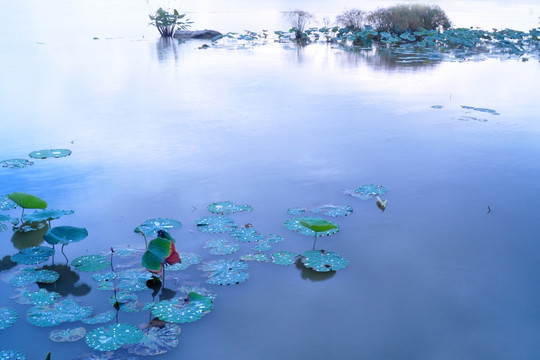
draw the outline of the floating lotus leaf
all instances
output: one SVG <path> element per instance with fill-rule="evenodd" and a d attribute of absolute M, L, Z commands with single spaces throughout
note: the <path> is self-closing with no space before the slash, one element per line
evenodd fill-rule
<path fill-rule="evenodd" d="M 19 219 L 17 218 L 13 218 L 7 215 L 0 214 L 0 222 L 8 222 L 14 225 L 18 224 L 19 223 Z"/>
<path fill-rule="evenodd" d="M 274 264 L 283 265 L 291 265 L 295 263 L 298 256 L 298 254 L 291 252 L 276 252 L 278 253 L 274 253 L 270 256 L 272 257 L 272 261 Z"/>
<path fill-rule="evenodd" d="M 34 163 L 28 160 L 24 159 L 8 159 L 10 160 L 6 160 L 0 161 L 0 167 L 12 169 L 15 169 L 28 167 L 34 165 Z"/>
<path fill-rule="evenodd" d="M 161 320 L 173 323 L 186 323 L 193 322 L 200 319 L 212 309 L 213 305 L 212 300 L 204 296 L 191 291 L 187 298 L 174 298 L 170 300 L 161 301 L 155 304 L 155 305 L 152 309 L 153 316 L 157 317 Z"/>
<path fill-rule="evenodd" d="M 111 321 L 115 318 L 116 314 L 116 312 L 112 310 L 108 310 L 100 314 L 87 318 L 81 320 L 83 323 L 91 325 L 105 323 Z"/>
<path fill-rule="evenodd" d="M 88 346 L 95 350 L 102 351 L 110 351 L 118 349 L 125 344 L 133 344 L 138 342 L 142 339 L 143 335 L 142 331 L 135 326 L 130 324 L 116 324 L 98 328 L 88 333 L 85 340 Z"/>
<path fill-rule="evenodd" d="M 142 329 L 143 335 L 142 339 L 136 343 L 128 345 L 126 347 L 129 353 L 144 356 L 152 356 L 165 353 L 176 347 L 179 343 L 178 336 L 180 335 L 181 329 L 179 325 L 170 323 L 165 323 L 163 324 L 155 325 Z"/>
<path fill-rule="evenodd" d="M 304 214 L 305 212 L 306 214 L 307 209 L 303 208 L 290 208 L 287 210 L 287 214 L 294 216 L 299 216 Z"/>
<path fill-rule="evenodd" d="M 216 285 L 229 285 L 238 284 L 245 281 L 249 278 L 249 274 L 242 271 L 240 271 L 248 268 L 248 264 L 241 260 L 223 259 L 212 261 L 203 264 L 201 268 L 202 271 L 210 272 L 208 280 L 205 282 Z"/>
<path fill-rule="evenodd" d="M 211 239 L 206 242 L 204 246 L 206 248 L 210 248 L 210 254 L 215 255 L 226 255 L 231 254 L 240 250 L 240 246 L 236 244 L 230 244 L 227 240 L 223 239 Z"/>
<path fill-rule="evenodd" d="M 260 240 L 262 241 L 258 241 L 256 246 L 252 248 L 254 250 L 263 252 L 272 250 L 272 243 L 267 240 Z"/>
<path fill-rule="evenodd" d="M 136 233 L 141 233 L 148 237 L 157 236 L 158 230 L 165 230 L 178 229 L 182 227 L 182 223 L 176 220 L 165 218 L 156 218 L 154 219 L 149 219 L 144 222 L 140 225 L 135 228 L 134 231 Z"/>
<path fill-rule="evenodd" d="M 114 248 L 114 256 L 125 257 L 142 255 L 145 252 L 138 249 L 124 248 Z M 109 256 L 110 256 L 111 252 L 110 251 L 105 254 Z"/>
<path fill-rule="evenodd" d="M 78 271 L 89 272 L 100 271 L 110 267 L 111 263 L 105 256 L 101 255 L 85 255 L 87 256 L 82 256 L 75 259 L 70 264 L 75 267 Z"/>
<path fill-rule="evenodd" d="M 64 245 L 68 244 L 72 242 L 76 242 L 80 241 L 84 239 L 88 236 L 88 232 L 85 228 L 81 228 L 70 226 L 58 226 L 50 229 L 47 232 L 43 237 L 47 243 L 54 245 L 60 243 Z"/>
<path fill-rule="evenodd" d="M 217 294 L 214 292 L 203 287 L 191 286 L 183 286 L 178 289 L 178 293 L 183 294 L 187 296 L 192 292 L 202 295 L 208 298 L 213 301 L 217 298 Z"/>
<path fill-rule="evenodd" d="M 352 213 L 353 211 L 352 207 L 348 205 L 339 206 L 337 205 L 324 205 L 311 209 L 312 214 L 313 213 L 321 213 L 324 215 L 332 217 L 339 217 L 346 216 Z"/>
<path fill-rule="evenodd" d="M 36 196 L 20 192 L 15 192 L 7 195 L 9 199 L 10 199 L 23 209 L 44 209 L 47 207 L 47 203 L 43 200 Z"/>
<path fill-rule="evenodd" d="M 140 358 L 136 356 L 133 356 L 125 355 L 121 353 L 117 353 L 113 351 L 107 351 L 109 352 L 95 353 L 90 353 L 82 355 L 72 359 L 70 360 L 139 360 Z"/>
<path fill-rule="evenodd" d="M 0 195 L 0 210 L 8 210 L 13 209 L 17 207 L 17 204 L 8 197 L 8 195 Z"/>
<path fill-rule="evenodd" d="M 184 270 L 188 268 L 193 265 L 200 263 L 202 261 L 202 257 L 197 254 L 193 253 L 185 252 L 179 252 L 179 255 L 182 260 L 182 262 L 171 265 L 166 268 L 169 271 L 177 271 Z"/>
<path fill-rule="evenodd" d="M 65 149 L 51 149 L 49 150 L 42 150 L 34 151 L 29 154 L 29 157 L 37 159 L 56 158 L 66 157 L 72 154 L 71 150 Z"/>
<path fill-rule="evenodd" d="M 441 105 L 440 105 L 432 105 L 431 108 L 436 109 L 441 109 L 445 107 Z"/>
<path fill-rule="evenodd" d="M 228 201 L 223 201 L 221 202 L 216 202 L 208 205 L 207 210 L 215 214 L 225 215 L 229 215 L 233 213 L 243 211 L 250 212 L 254 209 L 248 205 L 237 205 L 232 202 Z"/>
<path fill-rule="evenodd" d="M 118 292 L 115 297 L 114 295 L 109 299 L 109 303 L 114 306 L 117 303 L 119 310 L 127 312 L 137 312 L 141 311 L 141 310 L 137 303 L 138 301 L 138 296 L 130 292 Z"/>
<path fill-rule="evenodd" d="M 53 248 L 41 246 L 32 247 L 23 249 L 18 253 L 12 256 L 11 260 L 17 263 L 29 265 L 42 263 L 47 261 L 55 252 Z"/>
<path fill-rule="evenodd" d="M 11 326 L 17 321 L 18 317 L 18 316 L 17 312 L 13 309 L 6 307 L 0 307 L 0 330 L 3 330 Z"/>
<path fill-rule="evenodd" d="M 86 333 L 86 329 L 83 327 L 79 327 L 71 329 L 56 329 L 51 331 L 49 337 L 50 340 L 56 342 L 74 342 L 79 340 L 85 337 Z"/>
<path fill-rule="evenodd" d="M 234 285 L 239 284 L 249 279 L 250 275 L 247 273 L 239 271 L 231 271 L 227 272 L 224 272 L 211 274 L 206 282 L 210 284 L 217 285 Z"/>
<path fill-rule="evenodd" d="M 23 287 L 36 282 L 41 283 L 53 283 L 57 281 L 60 275 L 55 271 L 51 270 L 39 270 L 31 268 L 25 268 L 21 273 L 17 275 L 10 279 L 11 284 L 16 287 Z"/>
<path fill-rule="evenodd" d="M 47 305 L 52 304 L 57 301 L 57 300 L 61 295 L 56 292 L 49 292 L 42 288 L 35 292 L 30 292 L 26 289 L 20 289 L 15 301 L 20 304 L 33 305 Z"/>
<path fill-rule="evenodd" d="M 274 234 L 269 234 L 267 241 L 271 242 L 272 243 L 284 242 L 284 238 L 282 236 Z"/>
<path fill-rule="evenodd" d="M 342 269 L 348 266 L 349 261 L 341 257 L 336 253 L 332 251 L 318 250 L 311 250 L 303 253 L 302 256 L 302 262 L 305 266 L 314 270 L 318 272 L 323 272 L 334 271 Z"/>
<path fill-rule="evenodd" d="M 106 281 L 110 281 L 116 279 L 117 276 L 115 272 L 109 272 L 105 273 L 97 273 L 92 276 L 92 279 L 98 282 Z"/>
<path fill-rule="evenodd" d="M 477 107 L 469 106 L 462 105 L 461 108 L 466 109 L 482 112 L 488 113 L 494 115 L 500 115 L 496 110 L 485 108 L 481 108 Z"/>
<path fill-rule="evenodd" d="M 26 359 L 25 355 L 19 352 L 11 350 L 1 350 L 0 353 L 0 360 L 26 360 Z"/>
<path fill-rule="evenodd" d="M 235 229 L 236 227 L 232 218 L 224 216 L 211 216 L 209 217 L 205 217 L 197 219 L 195 222 L 198 230 L 202 232 L 215 233 L 220 233 L 229 232 Z"/>
<path fill-rule="evenodd" d="M 88 317 L 92 311 L 92 307 L 88 306 L 81 306 L 75 299 L 65 299 L 50 305 L 37 305 L 28 310 L 27 317 L 28 322 L 36 326 L 45 327 L 58 325 L 62 323 L 79 321 L 84 318 Z"/>
<path fill-rule="evenodd" d="M 58 210 L 47 209 L 43 210 L 38 210 L 31 214 L 25 214 L 23 217 L 23 221 L 30 223 L 34 222 L 51 221 L 51 220 L 58 219 L 64 215 L 70 215 L 75 212 L 72 210 Z"/>
<path fill-rule="evenodd" d="M 338 225 L 320 218 L 312 217 L 299 217 L 295 218 L 291 218 L 284 223 L 285 227 L 289 230 L 297 232 L 302 235 L 309 236 L 326 236 L 331 235 L 339 231 L 339 227 Z"/>
<path fill-rule="evenodd" d="M 354 197 L 359 198 L 363 200 L 368 200 L 375 196 L 380 196 L 386 193 L 387 189 L 380 185 L 368 184 L 370 185 L 363 185 L 358 188 L 354 190 L 347 190 L 346 193 L 347 194 Z"/>
<path fill-rule="evenodd" d="M 118 287 L 121 291 L 128 292 L 142 291 L 149 290 L 145 283 L 152 278 L 152 275 L 146 271 L 141 271 L 137 269 L 127 269 L 117 273 Z"/>
<path fill-rule="evenodd" d="M 106 291 L 108 291 L 115 290 L 115 286 L 114 283 L 107 281 L 102 281 L 98 283 L 98 285 L 97 290 Z"/>
<path fill-rule="evenodd" d="M 244 261 L 251 261 L 264 262 L 268 262 L 270 261 L 266 254 L 260 253 L 256 254 L 247 254 L 241 257 L 241 260 Z"/>
<path fill-rule="evenodd" d="M 233 237 L 238 241 L 243 242 L 253 242 L 258 241 L 264 239 L 264 236 L 255 230 L 251 228 L 238 228 L 238 229 L 231 231 L 229 234 Z"/>
<path fill-rule="evenodd" d="M 0 232 L 6 231 L 8 228 L 5 224 L 1 223 L 0 224 Z"/>

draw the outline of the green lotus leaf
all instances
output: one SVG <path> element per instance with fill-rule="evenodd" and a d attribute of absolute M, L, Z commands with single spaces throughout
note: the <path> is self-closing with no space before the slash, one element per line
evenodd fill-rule
<path fill-rule="evenodd" d="M 144 291 L 148 289 L 146 282 L 152 278 L 152 275 L 146 271 L 142 271 L 138 269 L 127 269 L 117 273 L 117 277 L 118 283 L 117 288 L 125 292 L 129 292 Z"/>
<path fill-rule="evenodd" d="M 142 339 L 139 342 L 125 346 L 129 353 L 144 356 L 153 356 L 165 353 L 176 347 L 179 342 L 178 338 L 180 334 L 181 330 L 179 325 L 170 323 L 166 323 L 162 325 L 155 325 L 142 329 L 143 335 Z"/>
<path fill-rule="evenodd" d="M 220 202 L 216 202 L 208 205 L 207 210 L 215 214 L 225 215 L 229 215 L 236 212 L 241 212 L 243 211 L 250 212 L 254 209 L 248 205 L 238 205 L 232 202 L 228 201 L 224 201 Z"/>
<path fill-rule="evenodd" d="M 142 259 L 142 266 L 148 270 L 149 271 L 155 273 L 160 273 L 162 269 L 163 265 L 162 259 L 149 251 L 148 251 L 143 254 Z"/>
<path fill-rule="evenodd" d="M 302 262 L 305 266 L 314 270 L 318 272 L 323 272 L 334 271 L 342 269 L 348 266 L 349 261 L 341 257 L 336 253 L 332 251 L 318 250 L 311 250 L 303 253 L 302 256 Z"/>
<path fill-rule="evenodd" d="M 0 214 L 0 222 L 8 222 L 14 225 L 18 224 L 19 223 L 19 219 L 17 218 L 13 218 L 7 215 Z"/>
<path fill-rule="evenodd" d="M 26 289 L 19 289 L 19 294 L 16 295 L 15 301 L 20 304 L 33 305 L 47 305 L 52 304 L 57 301 L 57 300 L 61 295 L 56 292 L 49 292 L 42 288 L 35 292 L 30 292 Z"/>
<path fill-rule="evenodd" d="M 229 232 L 235 229 L 236 227 L 233 219 L 225 216 L 211 216 L 209 217 L 205 217 L 197 219 L 195 222 L 197 229 L 202 232 L 215 233 L 222 233 Z"/>
<path fill-rule="evenodd" d="M 143 254 L 145 250 L 126 248 L 114 248 L 114 256 L 125 257 L 135 256 L 139 256 Z M 105 255 L 109 256 L 111 255 L 111 251 L 108 251 Z"/>
<path fill-rule="evenodd" d="M 131 344 L 139 342 L 142 339 L 143 335 L 142 331 L 135 326 L 130 324 L 116 324 L 98 328 L 92 331 L 87 334 L 85 340 L 88 346 L 95 350 L 102 351 L 110 351 L 118 349 L 125 344 Z"/>
<path fill-rule="evenodd" d="M 114 320 L 116 315 L 116 312 L 112 310 L 109 310 L 89 318 L 81 319 L 81 322 L 91 325 L 105 323 Z"/>
<path fill-rule="evenodd" d="M 101 273 L 97 273 L 93 275 L 92 274 L 92 279 L 98 282 L 106 281 L 110 281 L 116 279 L 117 276 L 116 273 L 111 271 L 112 272 Z"/>
<path fill-rule="evenodd" d="M 107 281 L 102 281 L 98 283 L 98 285 L 97 290 L 106 291 L 110 291 L 115 290 L 115 286 L 114 283 Z"/>
<path fill-rule="evenodd" d="M 325 236 L 333 234 L 339 231 L 339 227 L 338 225 L 320 218 L 312 217 L 298 217 L 296 218 L 292 218 L 286 221 L 284 225 L 289 230 L 297 232 L 302 235 L 309 236 Z"/>
<path fill-rule="evenodd" d="M 210 254 L 215 255 L 226 255 L 234 253 L 240 250 L 240 246 L 236 244 L 230 244 L 227 240 L 223 239 L 213 239 L 206 241 L 204 248 L 210 248 Z"/>
<path fill-rule="evenodd" d="M 279 235 L 273 234 L 269 234 L 268 238 L 267 239 L 268 242 L 273 243 L 284 242 L 284 238 Z"/>
<path fill-rule="evenodd" d="M 352 213 L 353 211 L 352 207 L 348 205 L 339 206 L 337 205 L 324 205 L 311 209 L 312 214 L 313 213 L 321 213 L 324 215 L 332 217 L 339 217 L 346 216 Z"/>
<path fill-rule="evenodd" d="M 0 307 L 0 330 L 3 330 L 11 326 L 17 321 L 18 317 L 18 313 L 13 309 L 6 307 Z"/>
<path fill-rule="evenodd" d="M 77 258 L 72 261 L 71 264 L 73 266 L 79 271 L 88 272 L 100 271 L 110 267 L 112 263 L 105 256 L 101 255 L 86 255 Z"/>
<path fill-rule="evenodd" d="M 212 300 L 204 296 L 194 292 L 190 292 L 187 299 L 179 298 L 174 298 L 170 300 L 161 301 L 155 304 L 155 305 L 152 309 L 153 316 L 158 317 L 160 320 L 175 323 L 186 323 L 193 322 L 200 319 L 212 309 L 213 305 Z"/>
<path fill-rule="evenodd" d="M 86 329 L 83 327 L 78 327 L 71 329 L 55 329 L 50 332 L 49 339 L 54 342 L 74 342 L 79 340 L 85 337 L 86 333 Z"/>
<path fill-rule="evenodd" d="M 23 354 L 19 352 L 11 350 L 0 350 L 0 360 L 26 360 L 26 356 Z"/>
<path fill-rule="evenodd" d="M 49 221 L 53 220 L 58 219 L 64 215 L 70 215 L 75 212 L 72 210 L 60 210 L 47 209 L 43 210 L 38 210 L 31 214 L 25 214 L 23 217 L 23 221 L 29 223 L 36 222 Z"/>
<path fill-rule="evenodd" d="M 72 154 L 71 150 L 65 149 L 50 149 L 48 150 L 44 150 L 32 151 L 29 155 L 29 157 L 37 159 L 56 158 L 66 157 Z"/>
<path fill-rule="evenodd" d="M 27 167 L 32 166 L 35 164 L 34 163 L 28 160 L 24 159 L 8 159 L 10 160 L 6 160 L 0 161 L 0 167 L 12 169 L 24 168 Z"/>
<path fill-rule="evenodd" d="M 217 285 L 230 285 L 242 283 L 249 278 L 249 274 L 241 271 L 248 268 L 248 264 L 241 260 L 223 259 L 219 260 L 216 260 L 205 263 L 201 266 L 201 270 L 209 272 L 209 277 L 206 283 Z"/>
<path fill-rule="evenodd" d="M 354 190 L 346 190 L 345 192 L 346 194 L 363 200 L 367 200 L 372 198 L 376 196 L 380 196 L 385 194 L 388 190 L 386 188 L 380 185 L 369 184 L 367 185 L 363 185 L 358 188 Z"/>
<path fill-rule="evenodd" d="M 17 275 L 10 279 L 11 284 L 16 287 L 23 287 L 36 282 L 41 283 L 53 283 L 57 281 L 60 275 L 55 271 L 51 270 L 39 270 L 31 268 L 24 268 L 21 273 Z"/>
<path fill-rule="evenodd" d="M 238 241 L 243 242 L 253 242 L 258 241 L 264 239 L 264 236 L 256 231 L 255 229 L 251 228 L 239 228 L 228 233 Z"/>
<path fill-rule="evenodd" d="M 134 229 L 134 232 L 143 234 L 148 237 L 157 236 L 158 230 L 165 230 L 178 229 L 182 227 L 182 223 L 176 220 L 165 218 L 155 218 L 153 219 L 149 219 L 145 221 Z"/>
<path fill-rule="evenodd" d="M 231 271 L 225 272 L 215 273 L 211 274 L 206 282 L 210 284 L 223 286 L 224 285 L 235 285 L 239 284 L 248 280 L 250 276 L 248 273 L 240 271 Z"/>
<path fill-rule="evenodd" d="M 75 299 L 65 299 L 56 303 L 48 305 L 37 305 L 29 309 L 27 313 L 27 321 L 35 326 L 48 327 L 58 325 L 62 323 L 79 321 L 84 318 L 88 317 L 92 312 L 92 307 L 88 306 L 81 306 Z"/>
<path fill-rule="evenodd" d="M 64 245 L 68 244 L 72 242 L 76 242 L 80 241 L 84 239 L 88 236 L 88 232 L 85 228 L 81 228 L 70 226 L 58 226 L 50 229 L 47 232 L 43 237 L 48 244 L 54 245 L 60 243 Z"/>
<path fill-rule="evenodd" d="M 258 241 L 256 246 L 252 248 L 253 250 L 263 252 L 272 250 L 272 246 L 270 241 L 266 240 L 260 240 L 262 241 Z"/>
<path fill-rule="evenodd" d="M 264 262 L 268 262 L 270 261 L 266 254 L 260 253 L 256 254 L 247 254 L 241 257 L 241 260 L 244 261 L 251 261 Z"/>
<path fill-rule="evenodd" d="M 149 252 L 157 256 L 160 260 L 162 262 L 169 256 L 171 255 L 174 245 L 172 241 L 158 237 L 158 238 L 152 240 L 149 244 L 148 248 L 148 252 Z"/>
<path fill-rule="evenodd" d="M 274 264 L 283 265 L 291 265 L 295 263 L 298 256 L 298 254 L 291 252 L 278 252 L 272 254 L 272 261 Z"/>
<path fill-rule="evenodd" d="M 137 312 L 141 311 L 141 307 L 138 303 L 138 296 L 130 292 L 126 292 L 122 291 L 123 292 L 118 292 L 115 297 L 114 295 L 109 298 L 109 303 L 114 306 L 117 305 L 121 311 L 130 312 Z"/>
<path fill-rule="evenodd" d="M 20 192 L 15 192 L 7 195 L 9 199 L 10 199 L 23 209 L 44 209 L 47 207 L 47 203 L 39 197 L 32 195 Z"/>
<path fill-rule="evenodd" d="M 287 214 L 294 216 L 299 216 L 304 214 L 307 210 L 308 209 L 302 208 L 290 208 L 288 209 L 287 210 Z"/>
<path fill-rule="evenodd" d="M 181 294 L 185 294 L 187 298 L 191 292 L 193 292 L 204 296 L 209 299 L 213 301 L 217 298 L 217 294 L 214 292 L 203 287 L 191 286 L 183 286 L 178 289 L 178 293 Z"/>
<path fill-rule="evenodd" d="M 39 246 L 34 246 L 36 247 L 31 247 L 23 249 L 18 253 L 11 256 L 11 260 L 17 263 L 29 265 L 42 263 L 47 261 L 55 252 L 55 250 L 49 247 Z"/>
<path fill-rule="evenodd" d="M 8 195 L 0 195 L 0 210 L 9 210 L 13 209 L 17 207 L 17 204 L 8 197 Z"/>
<path fill-rule="evenodd" d="M 166 268 L 169 271 L 177 271 L 184 270 L 188 268 L 193 265 L 200 263 L 202 261 L 202 257 L 197 254 L 193 253 L 185 252 L 179 252 L 179 255 L 182 260 L 182 262 L 171 265 Z"/>

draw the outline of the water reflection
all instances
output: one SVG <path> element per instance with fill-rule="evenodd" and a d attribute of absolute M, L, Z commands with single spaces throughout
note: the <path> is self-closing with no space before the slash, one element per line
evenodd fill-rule
<path fill-rule="evenodd" d="M 165 62 L 174 61 L 175 63 L 179 61 L 181 57 L 180 47 L 182 44 L 180 41 L 174 38 L 166 37 L 161 37 L 156 43 L 156 52 L 159 62 Z"/>
<path fill-rule="evenodd" d="M 38 246 L 44 242 L 43 237 L 47 231 L 49 227 L 45 223 L 45 226 L 39 230 L 27 232 L 14 232 L 11 240 L 14 247 L 18 250 L 20 250 L 31 247 Z"/>
<path fill-rule="evenodd" d="M 442 62 L 438 60 L 429 60 L 425 58 L 426 54 L 416 53 L 402 53 L 394 51 L 391 49 L 372 49 L 368 50 L 364 49 L 344 49 L 336 54 L 336 58 L 341 66 L 348 67 L 357 67 L 363 64 L 370 65 L 374 70 L 385 71 L 397 71 L 405 69 L 410 70 L 417 71 L 435 68 Z"/>
<path fill-rule="evenodd" d="M 74 270 L 73 272 L 69 265 L 45 265 L 42 269 L 56 271 L 60 276 L 56 282 L 51 284 L 43 283 L 38 283 L 38 286 L 47 290 L 56 292 L 64 296 L 70 295 L 77 296 L 83 296 L 89 293 L 91 289 L 91 287 L 85 283 L 79 283 L 80 277 Z"/>
<path fill-rule="evenodd" d="M 296 268 L 301 271 L 301 276 L 303 280 L 307 279 L 313 281 L 322 281 L 327 280 L 335 276 L 336 272 L 337 271 L 322 272 L 318 272 L 311 269 L 305 267 L 302 263 L 300 259 L 296 261 Z"/>
<path fill-rule="evenodd" d="M 0 260 L 0 271 L 8 270 L 16 266 L 18 264 L 11 260 L 11 256 L 7 255 Z"/>

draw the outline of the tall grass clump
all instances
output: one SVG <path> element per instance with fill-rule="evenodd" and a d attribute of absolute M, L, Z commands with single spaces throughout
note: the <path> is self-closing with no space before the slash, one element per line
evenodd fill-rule
<path fill-rule="evenodd" d="M 451 25 L 450 20 L 442 9 L 437 5 L 411 4 L 402 4 L 384 8 L 380 8 L 370 13 L 365 20 L 376 30 L 380 32 L 387 32 L 401 34 L 407 31 L 418 31 L 422 29 L 429 30 L 435 30 L 440 31 L 448 29 Z"/>

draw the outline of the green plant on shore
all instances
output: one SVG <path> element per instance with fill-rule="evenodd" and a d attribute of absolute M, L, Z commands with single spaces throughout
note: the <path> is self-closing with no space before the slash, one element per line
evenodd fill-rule
<path fill-rule="evenodd" d="M 190 27 L 192 23 L 189 19 L 185 19 L 186 14 L 180 14 L 175 8 L 172 13 L 160 7 L 153 15 L 149 15 L 149 18 L 153 21 L 148 24 L 156 27 L 160 33 L 162 37 L 171 37 L 174 35 L 175 29 L 185 30 Z"/>

